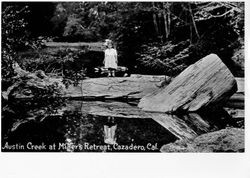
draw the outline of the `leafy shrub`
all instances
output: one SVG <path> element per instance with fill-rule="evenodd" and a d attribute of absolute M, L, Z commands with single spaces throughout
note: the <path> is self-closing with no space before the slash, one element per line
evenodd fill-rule
<path fill-rule="evenodd" d="M 28 40 L 27 38 L 26 31 L 26 27 L 27 23 L 23 18 L 28 12 L 27 6 L 21 6 L 7 5 L 3 4 L 2 11 L 2 58 L 1 62 L 2 80 L 2 88 L 5 89 L 9 86 L 14 83 L 14 82 L 12 78 L 15 74 L 12 66 L 14 61 L 16 60 L 16 50 L 20 49 L 22 47 L 26 46 Z"/>

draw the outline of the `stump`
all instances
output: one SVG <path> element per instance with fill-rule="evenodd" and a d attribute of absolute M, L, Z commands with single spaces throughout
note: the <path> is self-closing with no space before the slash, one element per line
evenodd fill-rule
<path fill-rule="evenodd" d="M 210 54 L 200 60 L 194 64 L 190 66 L 181 73 L 167 86 L 142 98 L 139 103 L 139 107 L 146 111 L 161 112 L 165 112 L 170 113 L 178 111 L 190 112 L 199 110 L 199 109 L 211 106 L 215 106 L 219 105 L 223 103 L 231 97 L 237 90 L 237 84 L 232 74 L 218 56 L 214 54 Z"/>

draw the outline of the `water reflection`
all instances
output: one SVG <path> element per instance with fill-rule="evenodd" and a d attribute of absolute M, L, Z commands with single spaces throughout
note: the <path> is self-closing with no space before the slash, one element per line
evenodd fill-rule
<path fill-rule="evenodd" d="M 115 122 L 115 118 L 113 117 L 109 117 L 108 116 L 107 121 L 104 125 L 104 141 L 107 145 L 108 144 L 112 145 L 117 144 L 116 139 L 116 137 L 115 132 L 117 128 L 117 124 Z"/>
<path fill-rule="evenodd" d="M 26 148 L 25 150 L 1 150 L 4 151 L 35 151 L 58 152 L 129 152 L 153 152 L 158 151 L 162 145 L 172 142 L 180 138 L 191 138 L 204 133 L 221 129 L 229 126 L 240 127 L 234 119 L 223 109 L 212 112 L 190 113 L 187 115 L 169 115 L 157 113 L 150 114 L 142 112 L 134 106 L 129 105 L 125 103 L 111 102 L 93 102 L 71 101 L 64 106 L 58 107 L 52 112 L 46 112 L 46 107 L 29 111 L 25 110 L 25 113 L 18 112 L 6 113 L 3 114 L 2 123 L 2 127 L 5 128 L 2 134 L 2 145 L 9 144 L 20 144 L 25 145 L 29 142 L 38 145 L 43 143 L 48 146 L 43 150 L 31 150 Z M 55 149 L 50 149 L 49 145 L 55 145 Z"/>

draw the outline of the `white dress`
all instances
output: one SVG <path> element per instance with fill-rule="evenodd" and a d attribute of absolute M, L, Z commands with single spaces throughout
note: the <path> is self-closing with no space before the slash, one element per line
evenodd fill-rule
<path fill-rule="evenodd" d="M 111 48 L 112 49 L 107 49 L 103 52 L 105 52 L 104 65 L 104 67 L 107 68 L 117 69 L 117 60 L 116 62 L 117 58 L 117 51 L 115 49 Z"/>

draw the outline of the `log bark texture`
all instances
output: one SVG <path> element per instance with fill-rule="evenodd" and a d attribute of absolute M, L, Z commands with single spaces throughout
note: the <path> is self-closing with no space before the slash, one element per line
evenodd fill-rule
<path fill-rule="evenodd" d="M 131 75 L 131 77 L 120 77 L 110 78 L 106 77 L 102 78 L 91 78 L 81 81 L 79 86 L 75 87 L 71 86 L 68 90 L 66 96 L 72 97 L 91 98 L 98 100 L 99 99 L 126 99 L 131 100 L 136 99 L 140 99 L 144 96 L 159 89 L 166 83 L 170 82 L 170 77 L 164 76 L 141 75 Z"/>
<path fill-rule="evenodd" d="M 235 79 L 232 74 L 218 56 L 214 54 L 210 54 L 197 62 L 186 69 L 179 75 L 167 86 L 142 98 L 138 106 L 146 111 L 161 112 L 168 112 L 170 113 L 178 111 L 190 112 L 199 110 L 199 109 L 210 106 L 215 106 L 224 102 L 230 98 L 237 90 L 237 84 Z"/>

